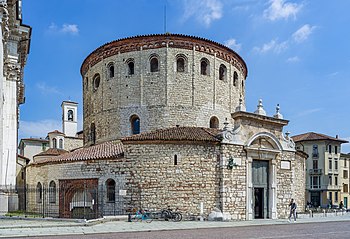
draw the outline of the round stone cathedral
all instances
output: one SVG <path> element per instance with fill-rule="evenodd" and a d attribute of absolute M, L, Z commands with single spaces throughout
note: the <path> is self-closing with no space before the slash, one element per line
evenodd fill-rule
<path fill-rule="evenodd" d="M 237 107 L 245 105 L 245 80 L 247 76 L 247 67 L 244 61 L 236 52 L 221 44 L 202 38 L 177 34 L 158 34 L 125 38 L 108 43 L 96 49 L 85 59 L 81 67 L 81 73 L 83 80 L 84 120 L 84 144 L 89 145 L 157 129 L 179 126 L 188 126 L 212 128 L 223 128 L 226 119 L 233 124 L 231 114 L 235 112 Z"/>

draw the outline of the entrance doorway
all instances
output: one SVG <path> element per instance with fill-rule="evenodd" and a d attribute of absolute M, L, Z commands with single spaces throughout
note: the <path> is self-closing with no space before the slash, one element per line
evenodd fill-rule
<path fill-rule="evenodd" d="M 311 192 L 310 195 L 311 203 L 313 207 L 318 207 L 322 204 L 320 204 L 321 196 L 319 191 L 315 191 L 317 192 Z"/>
<path fill-rule="evenodd" d="M 269 210 L 269 202 L 268 198 L 269 192 L 269 161 L 259 160 L 253 160 L 252 169 L 253 194 L 253 198 L 254 206 L 253 204 L 254 214 L 254 218 L 256 219 L 260 219 L 269 218 L 268 212 Z"/>

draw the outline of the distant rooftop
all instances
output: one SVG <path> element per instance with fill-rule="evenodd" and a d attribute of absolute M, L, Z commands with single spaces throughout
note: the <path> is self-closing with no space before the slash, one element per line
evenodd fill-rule
<path fill-rule="evenodd" d="M 348 143 L 348 141 L 342 139 L 336 138 L 338 137 L 333 137 L 326 135 L 318 133 L 310 132 L 302 134 L 293 136 L 292 135 L 292 140 L 293 138 L 294 142 L 307 141 L 319 141 L 324 140 L 333 141 L 337 141 L 341 143 Z"/>

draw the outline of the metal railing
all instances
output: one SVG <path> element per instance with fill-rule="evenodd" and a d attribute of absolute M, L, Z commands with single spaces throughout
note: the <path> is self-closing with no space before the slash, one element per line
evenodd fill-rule
<path fill-rule="evenodd" d="M 127 196 L 120 192 L 124 191 L 117 187 L 108 189 L 103 185 L 94 186 L 86 182 L 78 188 L 66 187 L 63 185 L 58 185 L 57 188 L 51 187 L 40 187 L 31 185 L 9 189 L 0 186 L 0 194 L 9 195 L 9 194 L 16 195 L 17 201 L 16 210 L 8 210 L 8 207 L 0 207 L 0 215 L 27 217 L 45 217 L 68 218 L 90 219 L 113 215 L 126 215 L 133 207 L 140 207 L 140 190 L 136 188 L 128 191 Z"/>

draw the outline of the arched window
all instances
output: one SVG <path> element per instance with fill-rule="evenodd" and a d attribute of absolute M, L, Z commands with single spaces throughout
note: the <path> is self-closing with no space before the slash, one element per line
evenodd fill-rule
<path fill-rule="evenodd" d="M 56 203 L 56 183 L 53 181 L 51 181 L 49 185 L 49 203 Z"/>
<path fill-rule="evenodd" d="M 97 90 L 100 84 L 100 75 L 98 74 L 96 74 L 93 79 L 93 85 L 95 92 Z"/>
<path fill-rule="evenodd" d="M 73 114 L 73 110 L 68 110 L 67 114 L 68 120 L 69 121 L 73 121 L 74 120 L 73 117 L 74 119 Z"/>
<path fill-rule="evenodd" d="M 219 80 L 225 81 L 226 79 L 227 73 L 227 69 L 225 65 L 221 64 L 219 68 Z"/>
<path fill-rule="evenodd" d="M 234 71 L 233 84 L 235 86 L 237 86 L 238 82 L 238 75 L 236 71 Z"/>
<path fill-rule="evenodd" d="M 52 148 L 57 148 L 57 139 L 55 138 L 53 138 L 52 143 Z"/>
<path fill-rule="evenodd" d="M 128 67 L 128 75 L 133 75 L 134 73 L 134 62 L 131 60 L 127 63 Z"/>
<path fill-rule="evenodd" d="M 112 179 L 108 179 L 106 182 L 107 201 L 110 202 L 115 202 L 115 194 L 116 188 L 115 190 L 116 185 L 115 181 Z"/>
<path fill-rule="evenodd" d="M 210 123 L 210 128 L 219 128 L 219 121 L 217 117 L 213 116 L 212 118 L 211 116 Z"/>
<path fill-rule="evenodd" d="M 96 133 L 95 124 L 93 123 L 91 123 L 90 131 L 91 143 L 94 144 L 96 143 Z"/>
<path fill-rule="evenodd" d="M 131 130 L 132 134 L 139 134 L 140 132 L 140 120 L 138 116 L 137 115 L 133 115 L 133 117 L 132 115 L 130 119 L 131 125 Z"/>
<path fill-rule="evenodd" d="M 244 81 L 242 79 L 242 91 L 244 91 Z"/>
<path fill-rule="evenodd" d="M 59 148 L 62 149 L 63 149 L 63 139 L 59 139 Z"/>
<path fill-rule="evenodd" d="M 114 65 L 113 63 L 109 63 L 108 68 L 108 74 L 109 78 L 113 78 L 115 74 Z"/>
<path fill-rule="evenodd" d="M 43 197 L 42 192 L 42 185 L 39 181 L 37 184 L 36 191 L 36 199 L 37 203 L 42 203 L 42 195 Z"/>
<path fill-rule="evenodd" d="M 209 75 L 210 71 L 209 73 L 209 62 L 206 58 L 202 58 L 201 63 L 201 75 Z"/>
<path fill-rule="evenodd" d="M 158 72 L 159 70 L 159 65 L 158 58 L 155 56 L 153 56 L 150 60 L 150 71 L 153 72 Z"/>
<path fill-rule="evenodd" d="M 182 57 L 178 57 L 177 59 L 177 63 L 176 68 L 177 72 L 185 72 L 185 59 Z"/>

